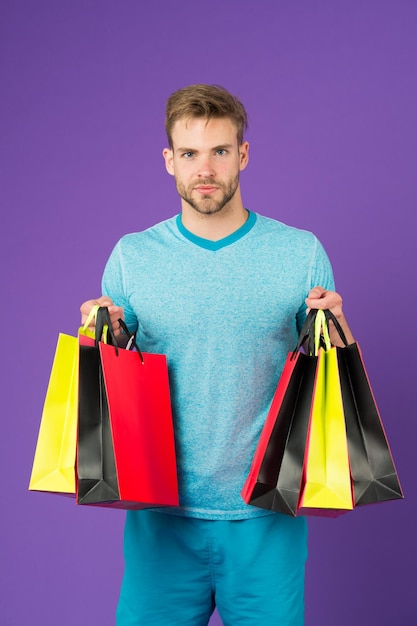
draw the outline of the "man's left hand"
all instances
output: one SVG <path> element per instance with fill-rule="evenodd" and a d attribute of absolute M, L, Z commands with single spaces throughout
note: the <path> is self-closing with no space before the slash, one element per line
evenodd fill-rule
<path fill-rule="evenodd" d="M 323 287 L 317 286 L 311 289 L 305 301 L 308 309 L 328 309 L 334 314 L 341 326 L 345 334 L 348 344 L 353 343 L 355 341 L 351 331 L 347 323 L 343 310 L 343 301 L 341 296 L 337 292 L 326 290 Z M 330 336 L 332 345 L 343 346 L 343 343 L 340 338 L 332 323 L 330 325 Z"/>

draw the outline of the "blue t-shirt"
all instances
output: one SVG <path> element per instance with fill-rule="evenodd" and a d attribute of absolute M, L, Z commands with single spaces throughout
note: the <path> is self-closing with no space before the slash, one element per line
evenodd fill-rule
<path fill-rule="evenodd" d="M 215 242 L 197 237 L 184 227 L 178 215 L 144 231 L 124 236 L 116 245 L 105 268 L 102 286 L 103 293 L 124 309 L 126 322 L 131 330 L 137 330 L 137 341 L 143 351 L 167 354 L 177 453 L 180 507 L 168 512 L 207 519 L 242 519 L 268 514 L 265 510 L 245 504 L 240 494 L 287 354 L 295 347 L 299 330 L 305 318 L 305 299 L 311 287 L 319 285 L 334 290 L 332 269 L 324 249 L 312 233 L 287 226 L 275 220 L 250 212 L 247 222 L 232 235 Z"/>

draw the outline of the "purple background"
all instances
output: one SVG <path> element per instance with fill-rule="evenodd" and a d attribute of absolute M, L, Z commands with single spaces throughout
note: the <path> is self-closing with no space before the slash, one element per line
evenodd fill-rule
<path fill-rule="evenodd" d="M 139 230 L 179 212 L 179 204 L 171 178 L 165 172 L 160 150 L 165 146 L 163 123 L 165 99 L 177 88 L 196 82 L 220 83 L 241 97 L 250 114 L 251 163 L 242 176 L 243 200 L 253 210 L 315 232 L 328 250 L 350 322 L 360 343 L 407 499 L 361 509 L 336 520 L 311 519 L 310 550 L 307 573 L 307 626 L 407 626 L 417 624 L 415 514 L 416 376 L 414 338 L 416 303 L 416 259 L 417 41 L 416 34 L 417 4 L 414 0 L 286 1 L 120 1 L 2 0 L 0 9 L 1 123 L 2 308 L 3 343 L 1 470 L 3 488 L 1 522 L 1 623 L 8 626 L 111 626 L 122 573 L 122 511 L 76 507 L 70 499 L 27 491 L 42 407 L 58 332 L 76 333 L 79 322 L 79 303 L 100 293 L 101 271 L 114 243 L 125 232 Z M 215 614 L 210 625 L 221 624 Z"/>

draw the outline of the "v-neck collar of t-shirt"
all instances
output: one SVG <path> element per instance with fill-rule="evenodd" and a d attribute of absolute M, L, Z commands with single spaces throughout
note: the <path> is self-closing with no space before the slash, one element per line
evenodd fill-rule
<path fill-rule="evenodd" d="M 248 210 L 248 217 L 245 223 L 238 229 L 229 235 L 219 240 L 214 241 L 197 236 L 187 229 L 182 223 L 181 214 L 177 215 L 176 221 L 177 227 L 181 234 L 192 243 L 207 250 L 216 251 L 232 244 L 236 242 L 247 234 L 252 229 L 256 222 L 256 214 Z"/>

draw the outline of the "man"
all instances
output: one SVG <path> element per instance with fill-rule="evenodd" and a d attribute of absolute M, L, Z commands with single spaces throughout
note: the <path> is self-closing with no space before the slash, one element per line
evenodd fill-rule
<path fill-rule="evenodd" d="M 125 535 L 125 572 L 117 613 L 117 626 L 146 624 L 159 625 L 204 626 L 216 605 L 225 626 L 302 626 L 304 619 L 304 570 L 307 553 L 306 521 L 246 505 L 240 494 L 287 352 L 294 348 L 307 308 L 331 308 L 350 340 L 354 341 L 342 312 L 342 300 L 334 290 L 331 266 L 319 241 L 310 233 L 294 229 L 243 208 L 239 177 L 248 164 L 249 146 L 244 137 L 247 121 L 244 106 L 221 86 L 194 85 L 176 92 L 167 101 L 166 124 L 169 146 L 163 152 L 166 169 L 174 178 L 181 201 L 181 214 L 143 232 L 125 236 L 118 242 L 104 270 L 101 298 L 84 303 L 81 308 L 83 322 L 94 304 L 108 305 L 115 332 L 120 333 L 118 320 L 122 315 L 131 330 L 137 331 L 138 344 L 144 351 L 164 353 L 168 359 L 177 449 L 180 508 L 127 512 Z"/>

